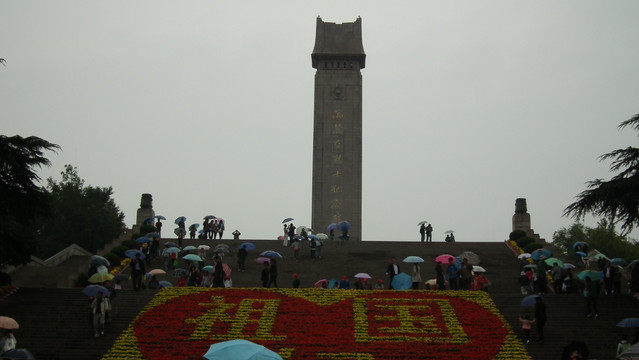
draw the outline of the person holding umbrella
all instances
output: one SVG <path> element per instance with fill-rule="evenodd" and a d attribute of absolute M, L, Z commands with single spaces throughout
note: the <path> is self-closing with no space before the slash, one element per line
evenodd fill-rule
<path fill-rule="evenodd" d="M 161 238 L 161 230 L 163 225 L 160 218 L 159 217 L 155 225 L 156 231 Z"/>
<path fill-rule="evenodd" d="M 269 261 L 265 261 L 263 264 L 263 268 L 261 272 L 261 276 L 262 286 L 265 288 L 267 288 L 269 284 Z"/>
<path fill-rule="evenodd" d="M 396 258 L 392 256 L 391 261 L 391 262 L 388 266 L 386 271 L 386 275 L 388 275 L 390 281 L 389 285 L 389 289 L 393 289 L 392 285 L 393 277 L 400 273 L 400 271 L 399 267 L 396 262 Z"/>
<path fill-rule="evenodd" d="M 419 285 L 422 281 L 421 275 L 420 272 L 421 272 L 421 268 L 417 262 L 413 263 L 413 267 L 411 275 L 412 281 L 412 289 L 416 289 L 415 290 L 419 289 Z"/>
<path fill-rule="evenodd" d="M 438 290 L 445 290 L 445 282 L 444 271 L 443 266 L 441 261 L 437 261 L 435 268 L 436 276 L 436 282 Z"/>
<path fill-rule="evenodd" d="M 267 287 L 270 288 L 272 284 L 276 288 L 278 288 L 277 281 L 278 272 L 277 270 L 276 259 L 272 258 L 269 263 L 271 263 L 269 271 L 270 279 L 269 279 Z"/>
<path fill-rule="evenodd" d="M 214 262 L 213 281 L 212 287 L 224 288 L 224 279 L 225 275 L 221 258 L 219 256 L 215 256 L 214 258 Z"/>
<path fill-rule="evenodd" d="M 93 328 L 95 337 L 99 337 L 100 335 L 104 335 L 104 330 L 105 316 L 107 312 L 111 310 L 110 304 L 108 298 L 104 297 L 102 291 L 98 291 L 96 298 L 91 302 L 91 309 L 93 316 Z"/>
<path fill-rule="evenodd" d="M 137 291 L 141 290 L 142 286 L 142 279 L 145 273 L 146 274 L 144 261 L 140 258 L 140 254 L 139 252 L 135 254 L 135 259 L 132 261 L 131 266 L 132 269 L 131 276 L 133 283 L 133 289 Z"/>
<path fill-rule="evenodd" d="M 245 272 L 245 264 L 248 253 L 245 246 L 240 246 L 237 254 L 238 260 L 237 259 L 238 265 L 238 271 Z"/>
<path fill-rule="evenodd" d="M 587 315 L 588 319 L 592 317 L 598 318 L 597 299 L 599 291 L 598 284 L 591 280 L 590 276 L 585 276 L 585 283 L 584 296 L 586 300 L 588 314 Z"/>
<path fill-rule="evenodd" d="M 0 356 L 6 352 L 15 349 L 17 344 L 17 341 L 13 334 L 11 329 L 6 329 L 5 334 L 1 339 L 0 337 Z"/>
<path fill-rule="evenodd" d="M 546 305 L 543 301 L 542 296 L 535 297 L 535 305 L 534 309 L 535 315 L 535 320 L 537 324 L 537 330 L 539 338 L 539 342 L 544 340 L 544 328 L 547 318 L 546 309 Z"/>

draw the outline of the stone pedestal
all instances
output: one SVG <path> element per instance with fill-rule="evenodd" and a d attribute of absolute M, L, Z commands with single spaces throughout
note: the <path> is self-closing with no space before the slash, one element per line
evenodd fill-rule
<path fill-rule="evenodd" d="M 515 205 L 515 213 L 512 218 L 512 231 L 519 230 L 524 231 L 528 237 L 532 238 L 539 242 L 545 243 L 545 240 L 540 238 L 538 234 L 534 233 L 534 231 L 531 227 L 531 217 L 527 210 L 527 204 L 525 198 L 517 198 Z"/>
<path fill-rule="evenodd" d="M 142 194 L 141 202 L 140 207 L 137 211 L 136 222 L 132 227 L 133 233 L 138 233 L 141 227 L 147 219 L 155 217 L 155 213 L 152 207 L 152 194 Z"/>

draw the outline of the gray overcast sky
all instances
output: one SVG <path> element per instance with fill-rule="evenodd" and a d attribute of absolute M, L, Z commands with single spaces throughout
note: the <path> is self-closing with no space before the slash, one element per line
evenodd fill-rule
<path fill-rule="evenodd" d="M 115 200 L 125 214 L 128 227 L 134 223 L 142 192 L 153 194 L 155 212 L 170 219 L 184 215 L 191 224 L 210 214 L 226 219 L 228 232 L 239 229 L 245 238 L 274 238 L 280 234 L 282 218 L 293 217 L 296 225 L 311 225 L 311 203 L 314 70 L 311 61 L 317 15 L 327 22 L 351 22 L 362 16 L 364 48 L 367 56 L 363 77 L 363 239 L 368 240 L 418 240 L 417 221 L 433 222 L 435 240 L 443 239 L 445 230 L 455 229 L 458 241 L 502 241 L 509 235 L 516 197 L 526 197 L 534 230 L 549 241 L 555 231 L 574 222 L 561 216 L 564 208 L 585 188 L 585 182 L 598 178 L 610 179 L 609 164 L 598 162 L 597 157 L 614 149 L 637 145 L 637 135 L 631 130 L 618 131 L 618 124 L 639 112 L 639 26 L 637 1 L 537 1 L 533 2 L 495 1 L 319 1 L 185 1 L 0 1 L 0 55 L 8 64 L 0 69 L 0 119 L 3 135 L 39 136 L 62 147 L 60 154 L 48 153 L 53 165 L 39 174 L 59 180 L 64 164 L 72 164 L 89 186 L 113 186 Z"/>

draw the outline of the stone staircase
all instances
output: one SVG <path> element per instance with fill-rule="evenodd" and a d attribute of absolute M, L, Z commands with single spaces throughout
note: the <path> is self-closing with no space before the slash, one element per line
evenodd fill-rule
<path fill-rule="evenodd" d="M 381 278 L 388 283 L 385 271 L 391 256 L 396 257 L 402 271 L 410 273 L 410 265 L 401 263 L 402 258 L 416 254 L 426 260 L 422 268 L 423 281 L 434 278 L 434 257 L 444 253 L 457 255 L 464 251 L 473 251 L 481 257 L 481 266 L 485 268 L 492 285 L 488 291 L 496 304 L 517 335 L 522 336 L 517 316 L 526 310 L 520 307 L 521 296 L 518 285 L 519 263 L 516 257 L 504 243 L 470 243 L 368 242 L 352 242 L 341 245 L 335 242 L 325 242 L 322 259 L 310 259 L 308 248 L 303 247 L 301 260 L 294 260 L 292 248 L 284 248 L 280 242 L 269 240 L 250 241 L 258 247 L 249 253 L 246 272 L 237 272 L 235 249 L 242 241 L 223 240 L 232 250 L 223 259 L 234 271 L 232 276 L 234 287 L 260 287 L 260 267 L 253 261 L 262 250 L 277 250 L 285 257 L 278 263 L 279 271 L 278 283 L 280 287 L 291 287 L 293 273 L 298 273 L 303 287 L 311 287 L 319 279 L 339 278 L 343 275 L 350 277 L 359 272 L 367 272 L 375 279 Z M 105 336 L 97 338 L 93 336 L 89 319 L 87 300 L 77 288 L 69 289 L 30 287 L 21 284 L 20 289 L 0 302 L 0 315 L 14 317 L 22 327 L 15 332 L 19 347 L 28 348 L 37 359 L 99 359 L 113 344 L 119 335 L 151 299 L 155 291 L 147 290 L 136 292 L 130 291 L 130 284 L 125 284 L 125 290 L 119 292 L 114 302 L 113 321 L 107 326 Z M 588 344 L 591 359 L 612 359 L 621 333 L 614 325 L 624 317 L 639 317 L 639 302 L 626 295 L 613 297 L 599 296 L 599 319 L 586 319 L 585 314 L 585 302 L 579 294 L 550 295 L 543 296 L 547 305 L 548 319 L 545 334 L 546 340 L 526 345 L 533 359 L 559 359 L 564 346 L 574 340 L 584 341 Z M 204 243 L 214 247 L 220 240 L 184 240 L 184 246 Z M 146 270 L 163 267 L 163 259 L 157 259 Z M 160 280 L 176 281 L 168 274 L 160 276 Z M 209 255 L 205 262 L 210 265 L 213 257 Z M 70 276 L 60 274 L 50 276 Z"/>

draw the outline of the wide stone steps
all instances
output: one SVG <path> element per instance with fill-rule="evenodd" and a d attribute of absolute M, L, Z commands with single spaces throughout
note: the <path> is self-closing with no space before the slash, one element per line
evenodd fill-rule
<path fill-rule="evenodd" d="M 264 240 L 251 241 L 258 247 L 249 253 L 246 272 L 237 272 L 235 249 L 242 242 L 224 240 L 231 248 L 231 253 L 225 255 L 224 261 L 232 266 L 234 287 L 260 287 L 260 266 L 253 262 L 260 252 L 268 249 L 278 251 L 285 257 L 279 264 L 279 287 L 291 287 L 293 273 L 298 273 L 304 287 L 311 287 L 315 281 L 324 278 L 339 278 L 343 275 L 350 277 L 359 272 L 368 272 L 374 279 L 381 278 L 388 284 L 385 272 L 391 256 L 396 256 L 402 271 L 410 272 L 410 265 L 400 263 L 405 256 L 418 255 L 426 260 L 422 268 L 423 281 L 434 277 L 434 257 L 444 253 L 457 255 L 464 251 L 473 251 L 481 257 L 481 266 L 485 268 L 492 285 L 488 292 L 497 306 L 516 334 L 523 338 L 517 318 L 525 310 L 519 305 L 522 298 L 517 281 L 519 273 L 519 263 L 512 251 L 503 243 L 460 243 L 379 242 L 325 243 L 322 259 L 310 259 L 308 248 L 303 247 L 301 260 L 292 259 L 293 250 L 276 241 Z M 39 359 L 99 359 L 113 344 L 119 335 L 152 298 L 154 290 L 130 291 L 130 282 L 125 282 L 125 290 L 119 293 L 114 301 L 113 320 L 106 328 L 106 335 L 95 339 L 89 319 L 89 303 L 78 289 L 59 289 L 29 288 L 22 284 L 19 290 L 0 302 L 0 314 L 16 318 L 22 327 L 15 332 L 19 347 L 27 348 Z M 621 333 L 614 325 L 624 317 L 638 317 L 639 302 L 626 295 L 615 297 L 599 296 L 599 319 L 586 319 L 585 314 L 585 302 L 581 295 L 544 295 L 548 313 L 545 341 L 526 345 L 533 359 L 559 359 L 563 347 L 573 339 L 587 342 L 591 352 L 591 358 L 612 359 Z M 220 240 L 185 240 L 184 246 L 205 243 L 214 247 Z M 163 259 L 157 259 L 146 270 L 163 267 Z M 168 280 L 175 283 L 175 279 L 168 274 L 160 276 L 160 280 Z M 211 264 L 213 256 L 209 254 L 205 264 Z M 533 328 L 533 340 L 537 336 Z"/>

